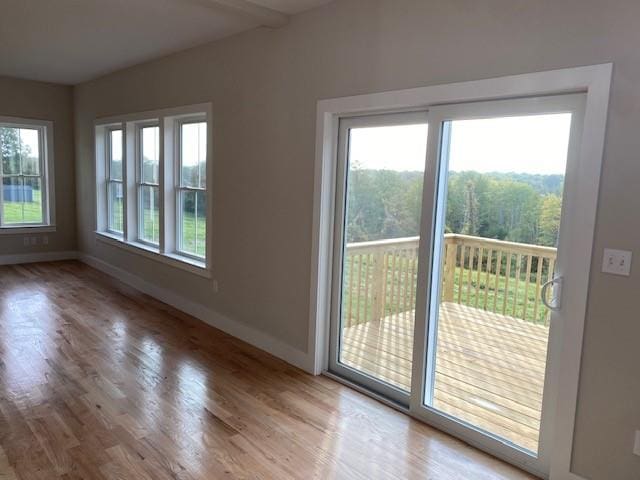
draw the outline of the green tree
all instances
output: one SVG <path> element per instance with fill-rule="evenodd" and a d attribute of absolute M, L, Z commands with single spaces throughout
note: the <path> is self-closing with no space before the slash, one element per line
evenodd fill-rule
<path fill-rule="evenodd" d="M 548 194 L 543 197 L 541 204 L 539 218 L 539 229 L 538 242 L 543 245 L 550 246 L 557 246 L 561 216 L 562 200 L 560 196 L 555 194 Z"/>
<path fill-rule="evenodd" d="M 538 243 L 553 244 L 557 235 L 553 230 L 559 225 L 558 191 L 562 190 L 563 176 L 499 173 L 465 172 L 449 172 L 447 184 L 447 205 L 445 229 L 448 233 L 464 233 L 485 237 L 534 244 Z M 423 172 L 405 172 L 362 169 L 352 166 L 348 178 L 347 229 L 347 242 L 367 241 L 418 235 L 422 205 Z M 550 199 L 556 197 L 556 221 L 548 211 L 553 204 Z"/>
<path fill-rule="evenodd" d="M 19 133 L 19 129 L 15 128 L 8 128 L 0 128 L 0 151 L 2 158 L 2 171 L 5 173 L 20 173 L 20 159 L 21 143 Z"/>

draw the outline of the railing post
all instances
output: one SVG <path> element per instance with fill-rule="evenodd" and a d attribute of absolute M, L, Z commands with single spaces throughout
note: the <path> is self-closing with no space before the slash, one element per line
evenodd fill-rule
<path fill-rule="evenodd" d="M 445 258 L 444 271 L 443 302 L 453 302 L 454 296 L 454 280 L 456 267 L 457 245 L 454 239 L 445 237 Z"/>
<path fill-rule="evenodd" d="M 385 251 L 382 247 L 375 250 L 373 257 L 374 265 L 372 299 L 372 321 L 379 321 L 384 315 L 386 279 L 384 278 L 386 275 L 386 271 L 384 263 L 385 255 Z"/>

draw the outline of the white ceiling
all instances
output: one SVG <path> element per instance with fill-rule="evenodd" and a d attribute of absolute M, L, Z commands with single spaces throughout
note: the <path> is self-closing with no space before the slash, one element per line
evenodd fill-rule
<path fill-rule="evenodd" d="M 0 11 L 0 75 L 67 84 L 76 84 L 116 70 L 269 23 L 277 24 L 286 19 L 283 14 L 292 15 L 327 3 L 332 0 L 250 0 L 191 0 L 2 0 Z"/>

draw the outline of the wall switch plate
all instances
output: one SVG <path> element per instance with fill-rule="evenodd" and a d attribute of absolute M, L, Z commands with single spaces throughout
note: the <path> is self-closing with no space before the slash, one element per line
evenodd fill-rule
<path fill-rule="evenodd" d="M 604 249 L 604 253 L 602 269 L 603 272 L 617 275 L 628 276 L 630 275 L 630 271 L 632 258 L 632 252 L 612 249 Z"/>
<path fill-rule="evenodd" d="M 217 294 L 219 291 L 219 285 L 217 280 L 215 278 L 213 281 L 213 290 L 214 294 Z"/>
<path fill-rule="evenodd" d="M 640 430 L 637 430 L 635 433 L 635 441 L 633 453 L 636 455 L 640 456 Z"/>

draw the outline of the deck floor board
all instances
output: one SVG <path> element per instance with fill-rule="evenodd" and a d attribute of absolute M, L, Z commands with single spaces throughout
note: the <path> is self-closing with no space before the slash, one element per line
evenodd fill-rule
<path fill-rule="evenodd" d="M 434 407 L 500 436 L 532 451 L 537 451 L 548 336 L 548 327 L 533 324 L 514 318 L 452 303 L 442 303 L 440 311 L 436 365 Z M 343 330 L 341 361 L 366 373 L 405 390 L 410 390 L 413 340 L 413 315 L 405 314 L 348 327 Z"/>

